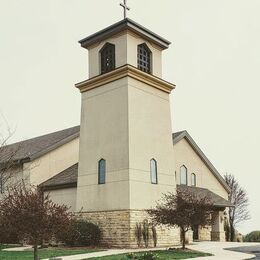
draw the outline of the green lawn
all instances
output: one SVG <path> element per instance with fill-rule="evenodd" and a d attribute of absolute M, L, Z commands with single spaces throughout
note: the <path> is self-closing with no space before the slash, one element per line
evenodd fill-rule
<path fill-rule="evenodd" d="M 178 249 L 176 250 L 152 251 L 154 253 L 159 256 L 159 260 L 181 259 L 194 258 L 204 256 L 211 256 L 211 254 L 204 253 L 195 251 L 187 250 L 183 251 Z M 101 259 L 104 260 L 130 260 L 130 258 L 127 258 L 127 254 L 120 254 L 122 255 L 117 255 L 102 257 L 94 258 L 90 258 L 87 260 L 97 260 Z M 144 253 L 145 252 L 140 252 L 142 253 L 135 253 L 135 255 L 140 255 Z"/>
<path fill-rule="evenodd" d="M 78 249 L 68 248 L 70 249 L 62 248 L 47 248 L 45 249 L 40 249 L 39 252 L 40 259 L 55 257 L 62 256 L 79 254 L 88 253 L 99 251 L 101 250 L 97 249 Z M 32 260 L 33 258 L 33 251 L 31 250 L 16 252 L 10 252 L 2 251 L 3 248 L 11 247 L 9 246 L 4 246 L 0 245 L 0 259 L 3 260 Z"/>

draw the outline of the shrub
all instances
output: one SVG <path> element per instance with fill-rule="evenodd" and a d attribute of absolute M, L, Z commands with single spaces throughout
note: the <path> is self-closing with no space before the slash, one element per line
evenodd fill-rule
<path fill-rule="evenodd" d="M 138 247 L 141 247 L 142 237 L 142 227 L 141 223 L 136 223 L 135 234 L 136 240 L 137 238 L 137 243 Z"/>
<path fill-rule="evenodd" d="M 126 258 L 129 259 L 144 260 L 155 260 L 159 259 L 158 255 L 154 254 L 156 253 L 150 252 L 146 252 L 142 254 L 141 255 L 133 253 L 131 253 L 127 254 Z"/>
<path fill-rule="evenodd" d="M 128 253 L 126 256 L 127 259 L 138 259 L 138 256 L 134 253 Z M 121 258 L 124 259 L 126 258 Z"/>
<path fill-rule="evenodd" d="M 99 244 L 100 242 L 101 236 L 101 232 L 100 228 L 96 225 L 92 223 L 85 220 L 76 220 L 74 219 L 67 229 L 60 235 L 60 238 L 62 242 L 69 246 L 95 246 Z"/>
<path fill-rule="evenodd" d="M 245 236 L 244 241 L 247 242 L 260 242 L 260 231 L 254 231 L 250 233 Z"/>
<path fill-rule="evenodd" d="M 0 244 L 19 244 L 20 240 L 16 232 L 12 230 L 10 230 L 4 221 L 0 220 L 0 231 L 1 229 L 0 236 Z"/>
<path fill-rule="evenodd" d="M 152 233 L 153 237 L 152 235 L 153 239 L 154 247 L 158 246 L 157 245 L 157 233 L 156 229 L 154 225 L 152 225 Z"/>
<path fill-rule="evenodd" d="M 143 231 L 142 229 L 144 243 L 146 248 L 148 247 L 149 243 L 149 237 L 150 239 L 149 232 L 149 224 L 147 220 L 144 220 L 143 225 Z"/>

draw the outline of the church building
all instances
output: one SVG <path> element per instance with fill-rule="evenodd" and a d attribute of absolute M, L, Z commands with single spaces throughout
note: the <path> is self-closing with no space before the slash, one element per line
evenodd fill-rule
<path fill-rule="evenodd" d="M 68 205 L 71 211 L 79 212 L 81 217 L 89 220 L 99 225 L 103 234 L 102 243 L 113 247 L 137 247 L 137 241 L 135 234 L 136 225 L 148 219 L 145 209 L 150 209 L 166 192 L 174 192 L 178 189 L 188 189 L 195 193 L 207 195 L 211 197 L 215 207 L 214 224 L 206 228 L 196 227 L 189 233 L 190 239 L 224 241 L 224 209 L 232 205 L 227 201 L 230 190 L 223 178 L 194 141 L 187 131 L 173 133 L 171 126 L 170 93 L 174 91 L 175 85 L 162 79 L 162 52 L 170 46 L 169 41 L 130 19 L 125 19 L 79 41 L 82 47 L 88 50 L 89 79 L 75 85 L 81 94 L 81 125 L 9 145 L 0 156 L 0 163 L 5 161 L 8 154 L 19 146 L 20 148 L 13 159 L 17 162 L 12 170 L 17 172 L 16 178 L 19 182 L 22 178 L 30 184 L 40 185 L 55 202 Z M 180 243 L 180 229 L 171 229 L 161 226 L 157 228 L 158 246 L 169 246 Z"/>

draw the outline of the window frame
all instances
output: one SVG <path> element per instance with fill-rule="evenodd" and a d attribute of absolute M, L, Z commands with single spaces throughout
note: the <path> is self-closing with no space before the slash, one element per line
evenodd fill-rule
<path fill-rule="evenodd" d="M 137 68 L 142 71 L 147 73 L 152 74 L 152 52 L 146 43 L 142 43 L 137 46 Z M 147 52 L 149 56 L 145 56 L 144 57 L 144 54 L 140 53 L 142 51 L 146 51 Z M 145 64 L 141 64 L 141 63 L 145 63 Z M 147 65 L 144 65 L 146 64 L 147 62 Z M 141 49 L 142 47 L 142 50 Z"/>
<path fill-rule="evenodd" d="M 100 60 L 100 74 L 104 74 L 110 72 L 114 70 L 116 66 L 116 54 L 115 45 L 111 43 L 108 42 L 104 44 L 104 45 L 99 52 Z M 112 56 L 111 63 L 111 67 L 109 66 L 105 66 L 103 62 L 104 62 L 106 55 L 104 58 L 103 56 L 105 51 L 109 50 L 109 48 L 111 48 Z"/>
<path fill-rule="evenodd" d="M 186 185 L 187 187 L 188 183 L 188 170 L 186 166 L 184 165 L 183 164 L 180 168 L 180 185 Z M 183 174 L 182 170 L 184 167 L 185 171 L 186 169 L 185 174 L 186 183 L 182 183 L 182 172 Z"/>
<path fill-rule="evenodd" d="M 197 177 L 195 173 L 192 173 L 191 176 L 191 186 L 192 186 L 196 187 L 197 185 L 197 181 L 196 177 Z M 194 180 L 194 184 L 193 182 Z"/>
<path fill-rule="evenodd" d="M 156 159 L 152 158 L 150 161 L 150 176 L 151 184 L 158 184 L 158 174 L 157 163 Z M 154 170 L 155 168 L 155 172 L 153 172 L 153 167 L 155 167 Z M 154 163 L 154 166 L 151 164 Z M 156 174 L 155 175 L 155 176 L 152 175 Z M 155 182 L 154 180 L 155 178 Z"/>
<path fill-rule="evenodd" d="M 106 160 L 102 158 L 98 161 L 98 184 L 101 185 L 105 184 L 106 182 Z M 104 171 L 103 173 L 101 172 L 102 168 L 100 167 L 102 167 L 101 163 L 104 163 L 103 169 L 104 167 Z M 103 176 L 101 175 L 102 173 L 103 175 Z"/>

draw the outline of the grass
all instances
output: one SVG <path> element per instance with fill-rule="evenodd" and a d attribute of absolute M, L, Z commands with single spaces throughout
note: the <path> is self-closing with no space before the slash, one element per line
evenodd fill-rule
<path fill-rule="evenodd" d="M 157 255 L 159 257 L 158 259 L 162 260 L 181 259 L 194 258 L 204 256 L 211 256 L 211 254 L 203 253 L 202 252 L 187 250 L 175 249 L 173 250 L 164 250 L 150 251 Z M 88 260 L 97 260 L 101 259 L 104 260 L 130 260 L 130 258 L 126 258 L 128 254 L 122 254 L 120 255 L 114 255 L 110 256 L 93 258 L 89 258 Z M 136 253 L 133 255 L 139 256 L 145 253 L 146 252 L 139 252 L 141 253 Z"/>
<path fill-rule="evenodd" d="M 101 250 L 97 249 L 79 248 L 78 248 L 48 248 L 44 249 L 39 249 L 39 253 L 40 259 L 50 258 L 55 257 L 70 255 L 82 254 L 96 252 Z M 0 245 L 0 259 L 3 260 L 33 260 L 33 251 L 31 250 L 21 251 L 17 252 L 3 251 L 1 250 L 5 248 L 10 248 L 10 246 L 2 245 Z"/>

